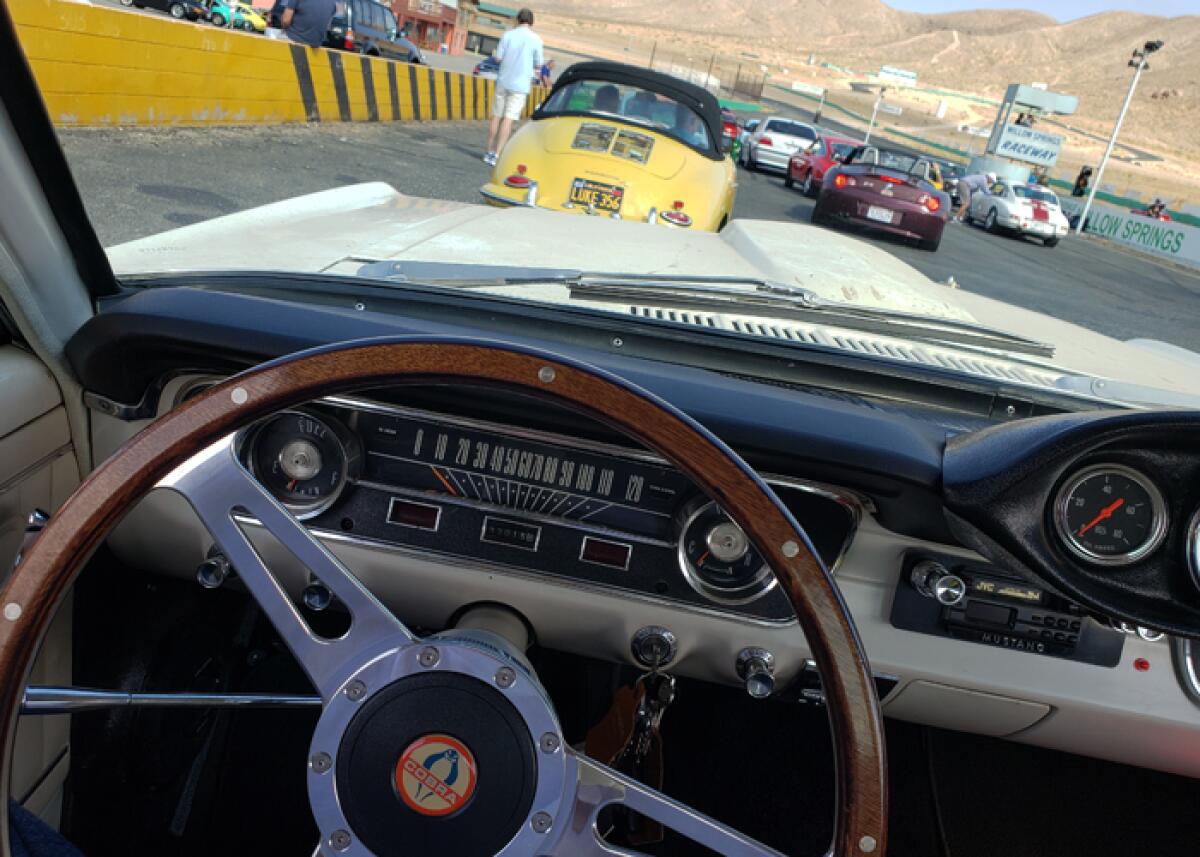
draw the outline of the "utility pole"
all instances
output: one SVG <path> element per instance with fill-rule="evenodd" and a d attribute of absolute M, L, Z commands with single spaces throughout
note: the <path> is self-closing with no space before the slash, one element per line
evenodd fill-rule
<path fill-rule="evenodd" d="M 648 65 L 648 68 L 653 69 L 654 61 L 656 52 L 657 44 L 657 40 L 655 40 L 652 45 L 652 48 Z"/>
<path fill-rule="evenodd" d="M 712 71 L 715 60 L 716 52 L 714 49 L 706 74 L 704 87 L 706 90 L 709 86 Z"/>
<path fill-rule="evenodd" d="M 865 135 L 864 144 L 869 143 L 871 134 L 875 123 L 878 111 L 884 95 L 887 91 L 887 87 L 881 87 L 875 103 L 873 109 L 868 128 Z"/>
<path fill-rule="evenodd" d="M 1159 50 L 1164 44 L 1162 40 L 1146 41 L 1141 50 L 1134 50 L 1128 64 L 1135 72 L 1124 102 L 1118 116 L 1103 156 L 1097 170 L 1085 204 L 1076 228 L 1076 234 L 1082 234 L 1097 191 L 1100 185 L 1104 171 L 1111 154 L 1141 75 L 1148 66 L 1148 55 Z"/>

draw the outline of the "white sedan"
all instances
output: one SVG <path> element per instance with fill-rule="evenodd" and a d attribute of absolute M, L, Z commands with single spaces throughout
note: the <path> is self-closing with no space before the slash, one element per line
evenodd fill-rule
<path fill-rule="evenodd" d="M 999 181 L 984 193 L 973 193 L 966 216 L 967 222 L 981 222 L 989 232 L 1007 231 L 1039 237 L 1045 246 L 1052 247 L 1069 232 L 1070 226 L 1056 194 L 1047 188 L 1032 184 L 1018 184 Z"/>
<path fill-rule="evenodd" d="M 743 165 L 752 170 L 767 167 L 786 172 L 791 156 L 796 152 L 809 150 L 818 138 L 818 131 L 813 125 L 782 117 L 769 117 L 750 132 L 740 151 L 739 158 Z"/>

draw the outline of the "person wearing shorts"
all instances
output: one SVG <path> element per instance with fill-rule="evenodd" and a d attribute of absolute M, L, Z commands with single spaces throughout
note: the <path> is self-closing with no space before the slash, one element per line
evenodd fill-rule
<path fill-rule="evenodd" d="M 958 183 L 958 187 L 961 203 L 953 219 L 957 222 L 963 222 L 966 214 L 970 206 L 971 198 L 974 193 L 984 192 L 997 182 L 996 173 L 990 172 L 985 174 L 973 174 L 962 177 Z"/>
<path fill-rule="evenodd" d="M 532 30 L 533 14 L 528 8 L 522 8 L 517 15 L 518 26 L 508 32 L 501 38 L 495 54 L 500 66 L 497 76 L 487 150 L 483 160 L 494 167 L 498 155 L 510 136 L 513 123 L 520 119 L 530 92 L 533 79 L 544 63 L 542 39 Z"/>

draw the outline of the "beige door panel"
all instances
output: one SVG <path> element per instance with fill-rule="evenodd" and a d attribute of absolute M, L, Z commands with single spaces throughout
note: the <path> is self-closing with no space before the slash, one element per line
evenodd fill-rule
<path fill-rule="evenodd" d="M 27 516 L 35 507 L 54 512 L 67 498 L 80 481 L 67 415 L 56 380 L 37 358 L 13 346 L 0 347 L 0 475 L 0 576 L 6 575 L 22 540 Z M 24 717 L 19 720 L 10 792 L 29 809 L 56 826 L 60 812 L 62 791 L 69 760 L 69 718 L 63 717 Z M 71 603 L 69 597 L 52 625 L 35 662 L 30 680 L 34 684 L 67 685 L 71 684 Z"/>

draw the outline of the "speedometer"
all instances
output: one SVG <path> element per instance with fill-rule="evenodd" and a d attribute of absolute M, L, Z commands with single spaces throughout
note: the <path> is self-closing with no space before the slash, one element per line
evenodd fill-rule
<path fill-rule="evenodd" d="M 1162 494 L 1152 481 L 1137 470 L 1117 464 L 1097 464 L 1083 469 L 1072 476 L 1060 489 L 1054 504 L 1054 523 L 1059 536 L 1072 553 L 1089 563 L 1113 566 L 1131 564 L 1148 555 L 1162 543 L 1167 531 L 1167 510 Z"/>

